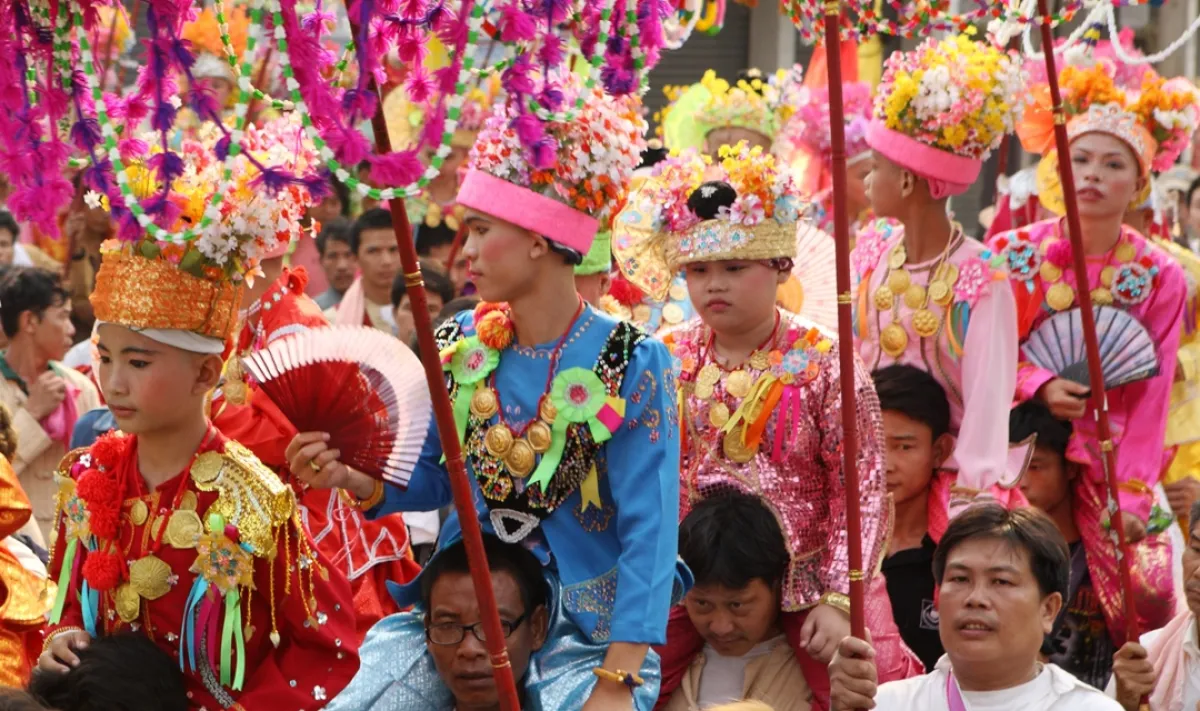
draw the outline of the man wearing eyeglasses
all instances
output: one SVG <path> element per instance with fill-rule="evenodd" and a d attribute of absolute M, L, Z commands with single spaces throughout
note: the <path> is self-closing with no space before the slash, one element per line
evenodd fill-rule
<path fill-rule="evenodd" d="M 326 711 L 389 711 L 395 709 L 428 709 L 432 711 L 492 711 L 500 708 L 485 641 L 485 635 L 464 548 L 457 536 L 443 534 L 443 545 L 416 580 L 404 586 L 388 584 L 398 605 L 414 609 L 386 617 L 370 630 L 360 650 L 361 667 L 349 686 L 328 706 Z M 483 537 L 497 603 L 513 673 L 522 691 L 529 680 L 530 657 L 544 645 L 549 624 L 547 587 L 539 559 L 520 545 L 503 543 L 493 536 Z M 424 647 L 414 642 L 421 636 L 425 639 Z"/>

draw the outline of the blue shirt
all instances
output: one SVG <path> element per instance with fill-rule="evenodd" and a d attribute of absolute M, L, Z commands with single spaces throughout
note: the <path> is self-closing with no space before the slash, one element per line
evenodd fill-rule
<path fill-rule="evenodd" d="M 596 457 L 601 505 L 582 512 L 582 498 L 578 488 L 540 524 L 539 534 L 525 539 L 546 552 L 562 581 L 565 607 L 578 626 L 596 642 L 665 644 L 668 610 L 687 573 L 677 574 L 677 539 L 679 508 L 679 436 L 672 360 L 662 342 L 648 338 L 635 345 L 618 392 L 627 403 L 624 420 Z M 503 352 L 494 374 L 506 421 L 518 425 L 534 418 L 547 379 L 554 342 L 533 348 L 511 347 Z M 453 499 L 437 428 L 433 424 L 408 488 L 387 487 L 386 499 L 368 514 L 375 517 L 399 511 L 427 511 L 450 505 Z M 585 309 L 562 349 L 557 370 L 578 367 L 592 369 L 617 321 L 589 307 Z M 485 529 L 491 531 L 488 506 L 466 456 L 476 510 Z M 473 334 L 473 313 L 467 311 L 455 317 L 466 335 Z"/>

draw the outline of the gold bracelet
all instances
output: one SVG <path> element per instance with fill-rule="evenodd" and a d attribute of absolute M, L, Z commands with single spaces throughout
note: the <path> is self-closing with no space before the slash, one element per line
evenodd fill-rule
<path fill-rule="evenodd" d="M 602 667 L 595 667 L 592 672 L 600 679 L 623 685 L 630 689 L 636 688 L 644 685 L 644 679 L 637 674 L 619 669 L 612 671 L 606 669 Z"/>
<path fill-rule="evenodd" d="M 48 634 L 43 644 L 42 653 L 45 653 L 49 648 L 54 639 L 66 633 L 77 631 L 85 632 L 85 630 L 79 627 L 71 626 L 66 627 L 62 627 Z"/>
<path fill-rule="evenodd" d="M 828 591 L 819 599 L 819 604 L 824 604 L 835 608 L 848 615 L 850 614 L 851 605 L 849 596 L 843 593 L 835 591 Z"/>
<path fill-rule="evenodd" d="M 372 492 L 366 499 L 360 499 L 347 490 L 343 489 L 339 492 L 344 502 L 350 506 L 361 511 L 367 511 L 377 506 L 385 498 L 385 488 L 382 480 L 375 480 Z"/>

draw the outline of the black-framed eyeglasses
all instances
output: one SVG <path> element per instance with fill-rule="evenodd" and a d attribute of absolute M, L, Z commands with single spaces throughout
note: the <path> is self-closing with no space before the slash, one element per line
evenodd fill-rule
<path fill-rule="evenodd" d="M 443 623 L 426 627 L 426 637 L 429 642 L 441 646 L 451 646 L 459 644 L 463 641 L 468 630 L 481 642 L 486 642 L 486 635 L 482 621 L 471 625 L 462 625 L 454 623 Z M 525 613 L 512 621 L 501 621 L 501 627 L 503 635 L 506 639 L 527 619 L 529 613 Z"/>

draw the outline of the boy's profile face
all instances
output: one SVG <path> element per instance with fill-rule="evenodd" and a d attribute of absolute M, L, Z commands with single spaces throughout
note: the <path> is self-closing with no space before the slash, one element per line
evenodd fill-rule
<path fill-rule="evenodd" d="M 886 446 L 886 482 L 888 491 L 897 505 L 911 501 L 927 491 L 935 469 L 941 466 L 949 455 L 954 439 L 946 433 L 935 439 L 929 426 L 895 410 L 883 410 L 882 414 Z"/>
<path fill-rule="evenodd" d="M 220 356 L 191 353 L 159 342 L 119 325 L 103 323 L 98 330 L 99 381 L 107 403 L 121 430 L 131 434 L 141 434 L 158 429 L 167 429 L 189 416 L 188 402 L 200 404 L 204 396 L 216 383 L 221 371 Z"/>
<path fill-rule="evenodd" d="M 757 645 L 780 634 L 778 623 L 779 604 L 777 586 L 756 578 L 743 588 L 731 589 L 718 584 L 695 585 L 685 598 L 685 606 L 691 621 L 704 640 L 722 656 L 731 657 L 743 656 Z"/>
<path fill-rule="evenodd" d="M 1020 489 L 1031 505 L 1047 513 L 1052 512 L 1066 500 L 1070 493 L 1070 482 L 1073 477 L 1073 473 L 1064 456 L 1045 445 L 1037 445 L 1027 468 L 1020 481 Z"/>

